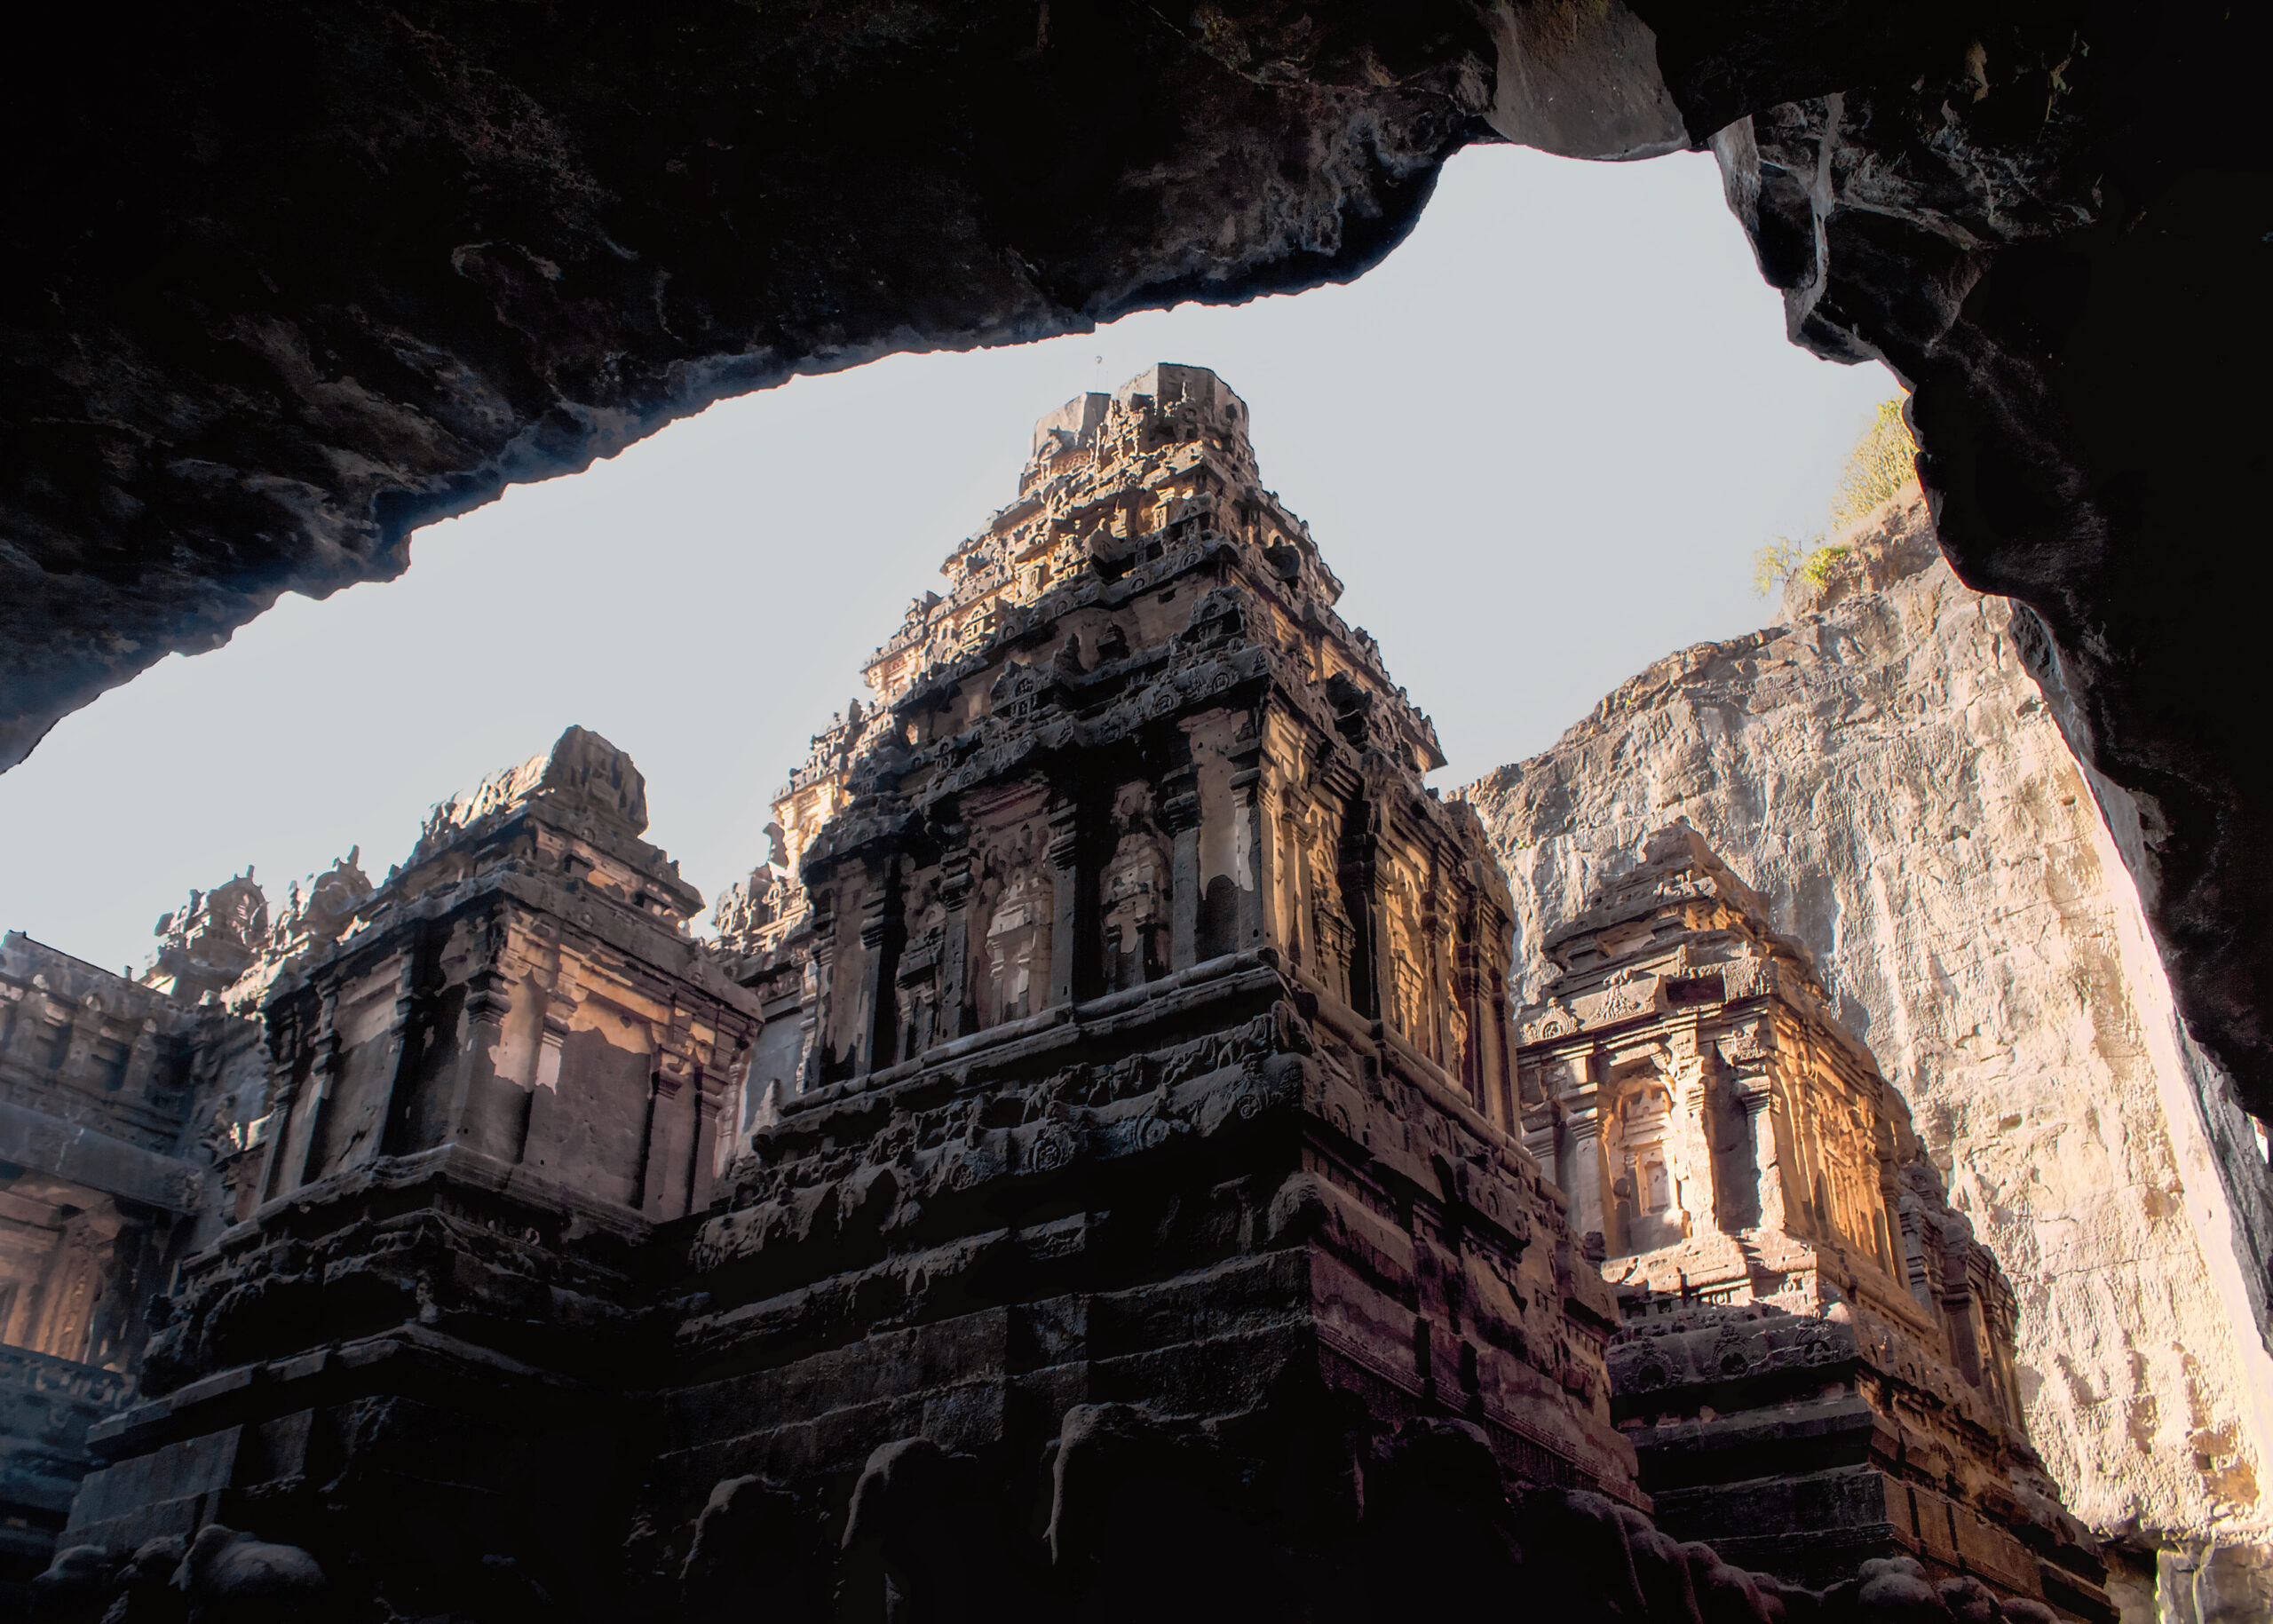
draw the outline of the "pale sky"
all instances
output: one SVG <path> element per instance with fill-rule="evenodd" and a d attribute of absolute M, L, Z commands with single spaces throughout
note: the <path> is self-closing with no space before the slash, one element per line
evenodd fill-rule
<path fill-rule="evenodd" d="M 483 510 L 418 534 L 406 575 L 315 601 L 289 597 L 216 653 L 163 663 L 59 725 L 26 763 L 0 777 L 0 923 L 99 964 L 140 967 L 158 915 L 252 863 L 276 907 L 289 884 L 358 844 L 375 881 L 408 852 L 429 805 L 582 724 L 630 752 L 646 776 L 653 839 L 709 899 L 763 857 L 769 798 L 832 712 L 859 691 L 858 670 L 958 540 L 1014 496 L 1032 422 L 1084 389 L 1111 389 L 1160 360 L 1209 366 L 1249 403 L 1262 479 L 1302 517 L 1346 589 L 1342 613 L 1377 636 L 1390 670 L 1436 722 L 1451 763 L 1431 780 L 1453 786 L 1544 748 L 1619 682 L 1676 648 L 1755 629 L 1771 611 L 1751 590 L 1753 551 L 1777 536 L 1821 530 L 1845 452 L 1895 385 L 1887 371 L 1821 362 L 1785 341 L 1780 298 L 1761 281 L 1705 154 L 1605 166 L 1494 147 L 1456 156 L 1412 238 L 1358 283 L 1227 308 L 1190 306 L 1020 349 L 896 358 L 720 405 L 573 478 L 517 488 Z"/>

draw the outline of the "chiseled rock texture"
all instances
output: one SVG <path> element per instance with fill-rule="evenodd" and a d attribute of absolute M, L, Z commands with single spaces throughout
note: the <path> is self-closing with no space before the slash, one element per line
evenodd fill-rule
<path fill-rule="evenodd" d="M 359 902 L 355 928 L 278 969 L 267 996 L 272 1119 L 256 1208 L 184 1264 L 134 1404 L 87 1429 L 90 1475 L 36 1589 L 50 1619 L 669 1622 L 1344 1623 L 1511 1607 L 1529 1618 L 1651 1624 L 2054 1624 L 2044 1602 L 1897 1555 L 1842 1564 L 1819 1591 L 1746 1570 L 1651 1525 L 1606 1378 L 1618 1304 L 1514 1130 L 1506 999 L 1511 907 L 1473 811 L 1426 792 L 1433 730 L 1332 605 L 1340 590 L 1303 526 L 1258 486 L 1242 403 L 1205 370 L 1164 365 L 1043 421 L 1018 501 L 955 555 L 951 594 L 921 600 L 884 652 L 875 726 L 849 752 L 799 865 L 811 907 L 767 922 L 772 864 L 730 913 L 752 937 L 732 958 L 682 929 L 701 902 L 645 841 L 644 780 L 624 756 L 585 730 L 437 811 L 408 862 Z M 804 1085 L 730 1133 L 778 958 L 811 967 Z M 201 931 L 184 963 L 230 958 Z"/>
<path fill-rule="evenodd" d="M 1820 587 L 1796 577 L 1780 625 L 1665 659 L 1614 692 L 1547 753 L 1491 775 L 1469 791 L 1509 873 L 1527 944 L 1581 909 L 1605 875 L 1633 865 L 1648 830 L 1685 818 L 1771 903 L 1777 923 L 1815 955 L 1839 1010 L 1909 1100 L 1927 1148 L 2018 1292 L 2020 1377 L 2031 1432 L 2072 1509 L 2120 1546 L 2160 1552 L 2166 1617 L 2256 1618 L 2267 1604 L 2269 1361 L 2263 1339 L 2269 1203 L 2265 1163 L 2224 1078 L 2187 1039 L 2109 825 L 2135 839 L 2137 809 L 2071 754 L 2032 673 L 2044 640 L 2028 611 L 1965 589 L 1932 551 L 1924 503 L 1913 490 L 1842 538 L 1854 548 Z M 1532 997 L 1553 970 L 1519 948 L 1517 990 Z"/>
<path fill-rule="evenodd" d="M 2113 1624 L 2103 1562 L 2047 1478 L 2024 1428 L 2014 1355 L 2015 1295 L 1994 1257 L 1950 1204 L 1903 1101 L 1868 1052 L 1836 1019 L 1807 955 L 1772 927 L 1764 900 L 1728 870 L 1691 828 L 1677 823 L 1648 837 L 1640 864 L 1608 880 L 1588 909 L 1543 944 L 1557 972 L 1518 1021 L 1517 1073 L 1526 1147 L 1571 1201 L 1571 1220 L 1617 1292 L 1622 1324 L 1608 1354 L 1614 1413 L 1633 1445 L 1659 1525 L 1672 1537 L 1708 1541 L 1724 1557 L 1802 1585 L 1833 1585 L 1869 1558 L 1913 1557 L 1938 1579 L 1972 1578 L 2001 1593 Z"/>
<path fill-rule="evenodd" d="M 1838 359 L 1883 358 L 1908 380 L 1945 546 L 1969 582 L 2030 601 L 2063 654 L 2086 754 L 2152 802 L 2149 907 L 2194 1026 L 2261 1111 L 2273 1102 L 2273 844 L 2262 836 L 2273 789 L 2253 725 L 2257 606 L 2222 584 L 2261 517 L 2260 378 L 2273 358 L 2273 165 L 2261 136 L 2264 11 L 2209 0 L 1793 4 L 1387 0 L 794 4 L 329 4 L 224 0 L 123 23 L 101 7 L 43 7 L 10 42 L 25 72 L 0 104 L 10 165 L 0 297 L 0 762 L 18 759 L 58 717 L 175 649 L 211 648 L 287 590 L 318 594 L 400 571 L 410 530 L 523 481 L 572 471 L 719 398 L 894 352 L 1019 341 L 1189 298 L 1229 300 L 1359 273 L 1399 238 L 1452 150 L 1494 138 L 1596 159 L 1712 146 L 1796 341 Z"/>

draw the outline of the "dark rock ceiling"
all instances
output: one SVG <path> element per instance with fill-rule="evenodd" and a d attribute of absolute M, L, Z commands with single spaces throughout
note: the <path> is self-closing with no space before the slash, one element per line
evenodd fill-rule
<path fill-rule="evenodd" d="M 1361 273 L 1409 228 L 1450 152 L 1501 138 L 1595 158 L 1712 145 L 1799 343 L 1836 359 L 1882 358 L 1907 380 L 1944 546 L 1967 580 L 2033 605 L 2047 629 L 2044 675 L 2102 770 L 2147 805 L 2140 875 L 2192 1025 L 2268 1113 L 2273 1090 L 2273 785 L 2251 694 L 2268 624 L 2245 563 L 2264 531 L 2273 170 L 2259 131 L 2266 27 L 2253 8 L 2194 4 L 1547 4 L 1486 10 L 1444 0 L 1200 5 L 924 0 L 610 5 L 593 0 L 219 1 L 164 12 L 50 7 L 13 32 L 6 72 L 5 419 L 0 459 L 0 762 L 20 760 L 54 720 L 171 651 L 211 648 L 287 590 L 316 594 L 400 572 L 413 527 L 603 456 L 714 400 L 899 350 L 1015 343 L 1191 297 L 1229 300 Z"/>

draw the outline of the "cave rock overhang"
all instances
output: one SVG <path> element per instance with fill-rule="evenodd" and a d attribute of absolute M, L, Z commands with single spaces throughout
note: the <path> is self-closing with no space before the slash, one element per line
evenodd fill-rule
<path fill-rule="evenodd" d="M 1826 357 L 1883 360 L 1905 379 L 1944 548 L 1966 580 L 2027 602 L 2043 627 L 2038 672 L 2087 757 L 2140 802 L 2134 863 L 2189 1020 L 2261 1113 L 2273 1110 L 2273 794 L 2246 700 L 2259 614 L 2224 568 L 2260 523 L 2273 184 L 2255 116 L 2267 22 L 2252 8 L 2173 4 L 978 4 L 510 8 L 418 0 L 392 8 L 228 4 L 160 16 L 51 7 L 17 36 L 5 300 L 10 432 L 0 452 L 0 762 L 20 760 L 55 720 L 170 652 L 213 648 L 285 590 L 319 595 L 401 570 L 409 531 L 524 481 L 573 471 L 718 399 L 897 351 L 1017 343 L 1186 299 L 1233 300 L 1359 274 L 1408 230 L 1451 152 L 1487 139 L 1609 159 L 1710 146 L 1796 340 Z"/>

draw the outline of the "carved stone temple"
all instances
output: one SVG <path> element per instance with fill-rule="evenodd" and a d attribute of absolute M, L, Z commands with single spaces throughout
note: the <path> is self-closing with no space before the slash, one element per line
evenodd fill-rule
<path fill-rule="evenodd" d="M 1622 1325 L 1610 1352 L 1614 1410 L 1635 1446 L 1660 1528 L 1800 1584 L 1827 1585 L 1866 1559 L 1906 1554 L 1936 1574 L 1974 1573 L 2004 1594 L 2048 1601 L 2085 1616 L 2105 1613 L 2104 1570 L 2029 1447 L 2015 1383 L 2012 1295 L 1994 1259 L 1948 1202 L 1901 1098 L 1835 1017 L 1804 953 L 1770 925 L 1764 903 L 1683 824 L 1651 836 L 1635 865 L 1541 946 L 1557 970 L 1542 1005 L 1522 1011 L 1519 1065 L 1526 1145 L 1571 1200 L 1571 1219 L 1620 1297 Z"/>
<path fill-rule="evenodd" d="M 1472 810 L 1425 787 L 1442 755 L 1299 520 L 1258 484 L 1244 405 L 1209 371 L 1166 364 L 1042 420 L 1014 502 L 954 552 L 776 801 L 766 860 L 695 934 L 701 899 L 646 839 L 645 784 L 626 754 L 585 730 L 437 808 L 407 860 L 373 887 L 350 859 L 270 915 L 249 874 L 161 921 L 164 947 L 139 983 L 10 937 L 5 1084 L 7 1274 L 39 1336 L 1 1376 L 50 1398 L 4 1412 L 28 1603 L 53 1619 L 582 1620 L 1358 1620 L 1471 1608 L 1659 1624 L 2111 1617 L 2013 1419 L 1997 1273 L 1928 1181 L 1909 1182 L 1901 1107 L 1726 875 L 1688 844 L 1652 860 L 1564 939 L 1566 991 L 1514 1042 L 1509 896 Z M 1754 1520 L 1684 1545 L 1732 1493 Z M 1920 1528 L 1962 1511 L 1953 1550 Z"/>
<path fill-rule="evenodd" d="M 668 1400 L 649 1521 L 673 1568 L 750 1477 L 796 1496 L 903 1435 L 969 1462 L 1053 1461 L 1054 1490 L 1013 1514 L 1047 1522 L 1060 1565 L 1107 1558 L 1103 1458 L 1139 1446 L 1188 1454 L 1196 1495 L 1289 1468 L 1273 1456 L 1288 1430 L 1309 1433 L 1311 1517 L 1357 1519 L 1357 1462 L 1371 1433 L 1434 1418 L 1466 1420 L 1509 1477 L 1636 1498 L 1600 1362 L 1613 1310 L 1513 1131 L 1504 972 L 1511 940 L 1503 885 L 1471 814 L 1422 787 L 1439 757 L 1430 727 L 1333 607 L 1340 589 L 1302 524 L 1257 486 L 1242 403 L 1205 370 L 1166 366 L 1043 420 L 1017 500 L 947 561 L 948 593 L 921 599 L 869 669 L 877 704 L 834 725 L 776 806 L 787 860 L 803 876 L 804 912 L 747 899 L 744 979 L 772 1000 L 804 986 L 803 1027 L 751 1073 L 759 1125 L 689 1254 L 704 1306 L 677 1332 L 685 1385 Z M 820 1304 L 851 1304 L 854 1321 L 823 1330 Z"/>

